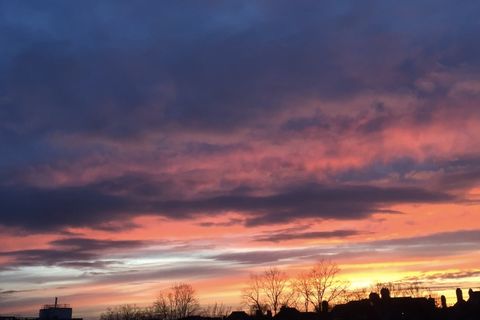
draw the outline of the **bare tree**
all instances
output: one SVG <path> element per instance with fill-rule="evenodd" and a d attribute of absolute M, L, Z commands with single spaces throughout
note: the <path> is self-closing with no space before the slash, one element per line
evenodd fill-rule
<path fill-rule="evenodd" d="M 155 310 L 154 306 L 146 306 L 148 307 L 144 307 L 142 313 L 142 319 L 145 320 L 151 320 L 156 319 Z"/>
<path fill-rule="evenodd" d="M 343 302 L 353 301 L 365 299 L 369 297 L 369 292 L 368 288 L 364 287 L 363 288 L 359 288 L 352 290 L 348 290 L 345 295 L 344 298 L 345 298 Z"/>
<path fill-rule="evenodd" d="M 378 282 L 374 284 L 373 283 L 372 290 L 374 292 L 380 293 L 383 288 L 385 288 L 389 290 L 390 296 L 394 297 L 398 297 L 403 295 L 401 293 L 398 289 L 398 285 L 394 282 Z"/>
<path fill-rule="evenodd" d="M 312 288 L 312 293 L 310 297 L 310 301 L 314 306 L 316 311 L 320 313 L 321 309 L 322 301 L 333 302 L 345 295 L 349 286 L 349 282 L 338 279 L 338 276 L 340 269 L 336 263 L 326 260 L 322 260 L 313 266 L 309 274 L 309 276 Z"/>
<path fill-rule="evenodd" d="M 398 289 L 401 293 L 401 296 L 410 297 L 422 297 L 428 294 L 424 293 L 429 290 L 421 286 L 420 282 L 416 281 L 411 281 L 409 282 L 402 282 L 397 285 Z"/>
<path fill-rule="evenodd" d="M 143 309 L 135 305 L 125 304 L 124 305 L 120 305 L 112 308 L 108 308 L 107 311 L 101 314 L 100 317 L 101 320 L 141 320 L 145 318 L 145 313 Z"/>
<path fill-rule="evenodd" d="M 285 272 L 282 271 L 275 267 L 267 268 L 262 274 L 251 274 L 249 282 L 247 286 L 242 292 L 242 299 L 244 304 L 248 306 L 254 311 L 259 311 L 263 312 L 267 309 L 271 310 L 273 314 L 277 313 L 281 306 L 291 305 L 295 299 L 295 292 L 291 286 L 291 283 Z"/>
<path fill-rule="evenodd" d="M 184 283 L 180 283 L 172 286 L 168 291 L 160 293 L 160 294 L 154 304 L 154 309 L 155 313 L 160 319 L 171 320 L 183 318 L 196 314 L 200 311 L 198 300 L 195 294 L 195 291 L 191 285 Z"/>
<path fill-rule="evenodd" d="M 160 293 L 153 305 L 154 312 L 157 318 L 158 318 L 162 320 L 170 320 L 174 318 L 174 314 L 173 307 L 170 302 L 171 302 L 169 293 Z"/>
<path fill-rule="evenodd" d="M 215 302 L 214 304 L 205 306 L 200 314 L 205 317 L 218 318 L 222 318 L 228 316 L 231 312 L 232 308 L 230 306 L 226 306 L 222 303 L 219 303 Z"/>
<path fill-rule="evenodd" d="M 173 285 L 172 289 L 174 294 L 174 299 L 178 317 L 183 318 L 194 314 L 199 311 L 199 303 L 197 298 L 195 294 L 195 291 L 191 285 L 183 283 Z"/>
<path fill-rule="evenodd" d="M 264 271 L 262 282 L 263 290 L 265 294 L 267 302 L 270 307 L 273 314 L 277 313 L 281 306 L 285 306 L 289 304 L 293 298 L 294 289 L 291 291 L 290 282 L 285 272 L 282 271 L 275 267 L 272 267 Z"/>
<path fill-rule="evenodd" d="M 311 281 L 310 277 L 308 273 L 302 272 L 297 277 L 294 281 L 293 284 L 294 291 L 298 294 L 299 298 L 303 301 L 304 305 L 304 311 L 307 312 L 309 311 L 309 307 L 313 292 L 312 287 Z"/>
<path fill-rule="evenodd" d="M 265 311 L 265 304 L 264 300 L 262 296 L 263 292 L 262 276 L 255 274 L 251 274 L 247 287 L 242 290 L 242 302 L 253 310 L 256 311 L 261 311 L 261 312 Z"/>
<path fill-rule="evenodd" d="M 421 285 L 420 281 L 399 280 L 394 282 L 377 282 L 372 286 L 372 290 L 376 292 L 380 292 L 382 288 L 386 288 L 389 292 L 391 297 L 425 297 L 431 295 L 431 291 L 427 288 Z"/>

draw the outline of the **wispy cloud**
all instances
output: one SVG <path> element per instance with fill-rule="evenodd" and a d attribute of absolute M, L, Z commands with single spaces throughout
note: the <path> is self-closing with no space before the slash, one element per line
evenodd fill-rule
<path fill-rule="evenodd" d="M 0 274 L 20 284 L 70 283 L 74 287 L 87 280 L 114 287 L 124 280 L 191 277 L 231 277 L 230 271 L 246 272 L 254 265 L 281 264 L 287 266 L 309 263 L 324 255 L 348 264 L 375 259 L 386 264 L 414 258 L 423 262 L 439 256 L 446 274 L 451 266 L 472 271 L 470 254 L 478 251 L 480 164 L 480 59 L 478 1 L 392 2 L 370 0 L 368 8 L 357 1 L 292 3 L 283 0 L 272 2 L 215 3 L 142 1 L 134 5 L 120 1 L 82 2 L 0 2 L 0 238 Z M 7 293 L 11 306 L 23 298 L 26 304 L 38 302 L 31 292 Z M 2 287 L 5 293 L 29 288 Z M 104 291 L 118 297 L 112 288 Z M 448 260 L 462 254 L 462 260 Z"/>

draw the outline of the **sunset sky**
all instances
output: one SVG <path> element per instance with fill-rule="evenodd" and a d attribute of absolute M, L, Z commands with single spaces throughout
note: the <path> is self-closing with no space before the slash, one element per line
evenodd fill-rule
<path fill-rule="evenodd" d="M 241 290 L 250 273 L 275 265 L 293 275 L 323 258 L 335 261 L 354 288 L 370 286 L 374 282 L 418 279 L 451 298 L 455 287 L 480 287 L 480 1 L 446 1 L 354 1 L 0 1 L 0 314 L 36 315 L 40 305 L 52 302 L 55 296 L 74 307 L 74 315 L 92 319 L 109 306 L 130 303 L 144 306 L 153 302 L 160 291 L 179 281 L 193 284 L 203 305 L 217 301 L 239 307 Z"/>

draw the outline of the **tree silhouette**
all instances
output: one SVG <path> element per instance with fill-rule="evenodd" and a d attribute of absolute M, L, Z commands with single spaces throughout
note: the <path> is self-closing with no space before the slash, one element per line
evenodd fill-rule
<path fill-rule="evenodd" d="M 431 290 L 422 285 L 420 281 L 412 281 L 408 279 L 399 280 L 394 282 L 379 282 L 375 283 L 372 287 L 372 291 L 380 292 L 381 288 L 386 288 L 389 290 L 391 297 L 422 297 L 431 296 L 432 294 Z"/>
<path fill-rule="evenodd" d="M 189 284 L 183 283 L 173 285 L 167 292 L 161 292 L 154 304 L 155 313 L 157 314 L 159 318 L 169 320 L 183 318 L 196 314 L 200 311 L 200 306 L 193 287 Z"/>
<path fill-rule="evenodd" d="M 275 267 L 272 267 L 264 271 L 263 278 L 263 288 L 265 295 L 267 299 L 267 304 L 271 307 L 271 311 L 275 314 L 277 313 L 281 306 L 288 306 L 292 300 L 294 291 L 290 287 L 290 282 L 285 272 L 282 271 Z"/>
<path fill-rule="evenodd" d="M 227 316 L 231 313 L 232 309 L 230 306 L 227 306 L 222 303 L 219 303 L 215 302 L 214 304 L 208 305 L 203 308 L 201 312 L 201 315 L 205 317 L 209 317 L 213 318 L 217 317 L 218 318 L 222 318 Z"/>
<path fill-rule="evenodd" d="M 321 260 L 314 265 L 308 274 L 309 280 L 311 287 L 312 293 L 309 300 L 313 305 L 316 311 L 318 312 L 322 311 L 322 301 L 333 302 L 340 298 L 348 292 L 349 282 L 338 279 L 338 274 L 340 269 L 336 263 L 328 260 Z"/>
<path fill-rule="evenodd" d="M 249 282 L 247 286 L 242 292 L 242 299 L 245 305 L 256 311 L 258 310 L 262 312 L 269 308 L 275 315 L 279 310 L 281 306 L 289 305 L 294 299 L 295 292 L 291 287 L 290 281 L 286 273 L 275 267 L 270 267 L 260 274 L 251 274 Z"/>
<path fill-rule="evenodd" d="M 248 284 L 242 291 L 242 302 L 253 310 L 258 311 L 264 312 L 266 308 L 265 303 L 263 297 L 263 286 L 262 279 L 261 275 L 255 274 L 251 274 Z"/>
<path fill-rule="evenodd" d="M 303 300 L 304 306 L 304 311 L 308 312 L 309 310 L 310 301 L 311 301 L 313 293 L 313 289 L 311 283 L 310 275 L 309 273 L 301 272 L 294 281 L 293 284 L 294 291 L 296 292 L 301 300 Z"/>
<path fill-rule="evenodd" d="M 149 319 L 147 309 L 141 308 L 135 305 L 128 304 L 124 304 L 112 308 L 108 308 L 106 312 L 102 313 L 100 316 L 100 320 L 138 320 Z"/>

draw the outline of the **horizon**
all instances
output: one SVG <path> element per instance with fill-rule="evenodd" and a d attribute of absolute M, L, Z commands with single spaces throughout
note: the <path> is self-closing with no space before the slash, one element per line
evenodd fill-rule
<path fill-rule="evenodd" d="M 351 288 L 369 288 L 379 282 L 419 281 L 450 302 L 455 298 L 454 287 L 480 289 L 480 51 L 479 1 L 367 1 L 290 2 L 177 1 L 16 1 L 0 0 L 0 263 L 0 314 L 34 315 L 54 297 L 72 305 L 75 314 L 93 320 L 108 307 L 126 303 L 144 306 L 152 303 L 161 291 L 180 281 L 193 285 L 203 306 L 216 302 L 240 308 L 242 290 L 251 275 L 274 265 L 293 277 L 324 258 L 339 265 L 339 278 L 350 281 Z"/>
<path fill-rule="evenodd" d="M 328 303 L 329 307 L 340 305 L 353 301 L 370 300 L 369 294 L 375 293 L 380 295 L 381 288 L 388 288 L 392 298 L 406 298 L 404 297 L 433 299 L 436 309 L 442 309 L 440 295 L 446 298 L 446 306 L 449 308 L 455 307 L 457 300 L 455 290 L 461 289 L 463 294 L 468 293 L 467 288 L 448 288 L 446 287 L 434 289 L 423 286 L 423 282 L 404 282 L 398 281 L 396 282 L 374 283 L 369 287 L 353 288 L 348 286 L 346 294 L 338 300 L 333 300 Z M 36 318 L 40 309 L 56 307 L 54 308 L 73 308 L 73 319 L 98 319 L 100 315 L 104 315 L 110 310 L 115 312 L 116 308 L 126 307 L 124 306 L 143 308 L 154 307 L 159 300 L 162 293 L 166 293 L 173 289 L 177 285 L 192 285 L 178 281 L 167 288 L 163 288 L 157 295 L 154 300 L 149 303 L 144 303 L 140 304 L 132 303 L 112 304 L 105 307 L 100 314 L 93 314 L 87 313 L 83 314 L 75 309 L 70 303 L 64 301 L 60 301 L 58 297 L 54 297 L 54 303 L 46 303 L 38 307 L 36 312 L 27 311 L 21 312 L 13 312 L 0 314 L 0 316 L 7 316 L 19 317 L 20 320 L 24 318 Z M 216 317 L 213 315 L 208 315 L 209 309 L 214 306 L 218 306 L 220 311 L 224 310 L 227 315 L 233 312 L 240 311 L 246 311 L 249 315 L 253 312 L 250 307 L 243 302 L 237 305 L 225 304 L 221 298 L 211 301 L 211 303 L 202 303 L 199 299 L 197 291 L 193 287 L 193 295 L 197 301 L 198 305 L 192 315 L 199 315 L 203 317 Z M 297 297 L 294 303 L 282 304 L 281 307 L 294 308 L 302 312 L 306 311 L 315 312 L 312 302 L 307 303 L 310 305 L 309 310 L 304 310 L 303 306 L 305 302 L 301 297 Z M 296 280 L 296 276 L 292 277 L 288 276 L 287 280 L 290 282 Z M 248 287 L 248 279 L 244 284 L 243 290 Z M 480 287 L 475 287 L 472 289 L 480 289 Z M 263 273 L 255 273 L 257 276 Z M 290 286 L 288 291 L 293 290 Z M 272 311 L 269 306 L 267 310 Z M 361 292 L 355 292 L 360 289 Z"/>

